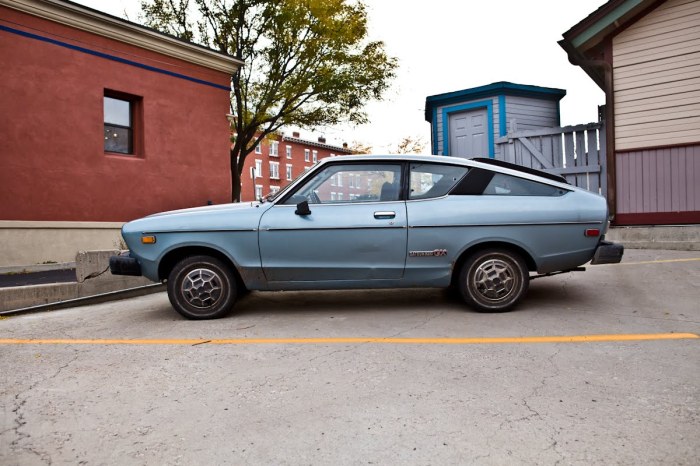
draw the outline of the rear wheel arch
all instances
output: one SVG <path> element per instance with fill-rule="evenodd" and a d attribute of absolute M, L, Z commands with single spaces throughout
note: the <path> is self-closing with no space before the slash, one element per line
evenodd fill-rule
<path fill-rule="evenodd" d="M 494 249 L 500 249 L 509 251 L 518 254 L 523 260 L 527 266 L 529 271 L 536 271 L 537 267 L 536 263 L 532 257 L 524 248 L 512 243 L 501 241 L 491 241 L 473 245 L 463 251 L 455 262 L 452 270 L 451 285 L 452 287 L 456 285 L 459 278 L 460 272 L 465 262 L 477 252 L 481 250 Z"/>

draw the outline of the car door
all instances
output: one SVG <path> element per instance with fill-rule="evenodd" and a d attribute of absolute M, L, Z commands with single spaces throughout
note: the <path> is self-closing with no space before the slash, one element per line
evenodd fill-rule
<path fill-rule="evenodd" d="M 379 162 L 375 163 L 330 162 L 326 164 L 262 216 L 259 229 L 259 243 L 263 271 L 269 282 L 337 281 L 363 281 L 399 279 L 403 276 L 406 258 L 407 229 L 406 206 L 401 197 L 402 163 Z M 300 207 L 299 202 L 308 202 L 308 211 Z"/>

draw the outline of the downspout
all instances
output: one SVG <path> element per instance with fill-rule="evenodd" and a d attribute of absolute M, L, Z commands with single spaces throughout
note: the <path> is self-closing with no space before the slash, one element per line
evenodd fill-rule
<path fill-rule="evenodd" d="M 597 68 L 602 70 L 604 74 L 604 90 L 606 98 L 605 114 L 606 162 L 607 199 L 610 219 L 613 221 L 616 213 L 616 179 L 615 148 L 614 139 L 615 135 L 614 126 L 614 114 L 613 72 L 612 65 L 608 62 L 604 60 L 589 60 L 574 56 L 569 54 L 570 60 L 573 64 L 583 67 Z"/>

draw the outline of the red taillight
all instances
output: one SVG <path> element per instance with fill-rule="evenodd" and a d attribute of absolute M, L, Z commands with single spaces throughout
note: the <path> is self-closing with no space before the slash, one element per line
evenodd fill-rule
<path fill-rule="evenodd" d="M 600 236 L 600 229 L 586 229 L 584 233 L 584 236 L 589 237 L 596 237 Z"/>

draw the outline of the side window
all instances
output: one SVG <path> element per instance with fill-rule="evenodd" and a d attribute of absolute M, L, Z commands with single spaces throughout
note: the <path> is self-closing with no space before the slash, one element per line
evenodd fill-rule
<path fill-rule="evenodd" d="M 483 195 L 497 195 L 520 196 L 558 196 L 563 195 L 566 191 L 562 189 L 534 181 L 499 173 L 495 173 L 490 182 L 483 191 Z"/>
<path fill-rule="evenodd" d="M 536 196 L 560 196 L 569 192 L 565 189 L 559 188 L 543 183 L 500 173 L 480 168 L 472 168 L 460 183 L 452 192 L 452 194 L 461 195 Z"/>
<path fill-rule="evenodd" d="M 410 186 L 409 199 L 425 199 L 438 197 L 446 195 L 464 176 L 469 171 L 467 167 L 460 166 L 444 165 L 425 163 L 412 163 L 410 167 Z"/>
<path fill-rule="evenodd" d="M 306 200 L 311 204 L 377 202 L 398 201 L 400 196 L 401 164 L 339 164 L 326 167 L 298 189 L 285 203 L 293 205 Z M 350 179 L 354 180 L 354 187 L 350 187 Z"/>

